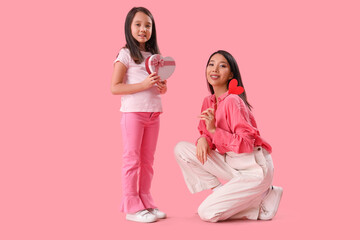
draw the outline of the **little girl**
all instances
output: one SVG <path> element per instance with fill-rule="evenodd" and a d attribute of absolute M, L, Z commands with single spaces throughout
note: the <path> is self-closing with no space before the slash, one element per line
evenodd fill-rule
<path fill-rule="evenodd" d="M 121 125 L 123 141 L 123 156 L 122 185 L 123 195 L 121 205 L 121 211 L 126 212 L 126 220 L 141 222 L 154 222 L 161 218 L 165 218 L 166 214 L 157 208 L 150 193 L 151 182 L 153 177 L 153 167 L 154 156 L 159 130 L 159 116 L 162 111 L 162 107 L 160 94 L 166 93 L 167 89 L 166 80 L 162 81 L 156 73 L 148 74 L 145 67 L 145 59 L 153 54 L 159 54 L 159 49 L 157 44 L 155 23 L 152 15 L 146 8 L 138 7 L 130 10 L 126 17 L 125 28 L 126 45 L 120 51 L 115 61 L 111 85 L 112 94 L 123 95 L 121 98 L 121 107 L 120 111 L 122 112 Z"/>
<path fill-rule="evenodd" d="M 201 119 L 198 127 L 200 135 L 195 145 L 187 142 L 179 142 L 175 148 L 175 155 L 182 171 L 189 190 L 193 193 L 213 188 L 213 193 L 204 200 L 198 210 L 199 216 L 205 221 L 215 222 L 230 219 L 251 219 L 270 220 L 275 216 L 282 194 L 282 188 L 272 186 L 273 172 L 273 165 L 271 157 L 271 146 L 261 137 L 251 110 L 251 106 L 248 102 L 245 91 L 234 94 L 229 91 L 230 80 L 236 79 L 238 83 L 235 88 L 243 87 L 243 85 L 237 63 L 230 53 L 221 50 L 212 54 L 208 61 L 206 69 L 206 77 L 211 95 L 204 99 L 202 107 Z M 220 183 L 219 178 L 228 181 L 224 186 Z"/>

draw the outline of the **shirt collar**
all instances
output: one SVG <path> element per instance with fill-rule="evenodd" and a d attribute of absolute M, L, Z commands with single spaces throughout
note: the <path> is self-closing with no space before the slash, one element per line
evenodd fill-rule
<path fill-rule="evenodd" d="M 229 91 L 226 92 L 220 96 L 218 97 L 218 101 L 220 102 L 224 100 L 229 94 Z M 211 97 L 211 101 L 214 103 L 216 103 L 216 97 L 214 93 Z"/>

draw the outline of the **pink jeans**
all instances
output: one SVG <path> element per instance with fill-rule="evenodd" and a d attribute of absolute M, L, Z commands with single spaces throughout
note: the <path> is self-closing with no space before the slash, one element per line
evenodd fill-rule
<path fill-rule="evenodd" d="M 158 137 L 160 120 L 159 117 L 160 113 L 144 112 L 124 112 L 122 115 L 121 124 L 123 140 L 123 155 L 122 178 L 122 183 L 123 195 L 120 210 L 126 213 L 134 213 L 141 210 L 149 208 L 156 208 L 150 192 L 151 184 L 153 176 L 153 164 L 155 151 Z"/>

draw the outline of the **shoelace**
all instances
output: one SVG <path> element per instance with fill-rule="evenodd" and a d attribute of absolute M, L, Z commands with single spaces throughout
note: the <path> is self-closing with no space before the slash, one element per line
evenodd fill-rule
<path fill-rule="evenodd" d="M 262 202 L 260 206 L 261 210 L 264 214 L 267 214 L 269 211 L 264 207 L 263 202 Z M 270 190 L 269 188 L 269 191 L 273 190 L 274 188 L 272 185 Z"/>
<path fill-rule="evenodd" d="M 265 214 L 269 213 L 268 212 L 268 210 L 266 210 L 266 209 L 263 205 L 262 203 L 260 207 L 261 208 L 261 212 Z"/>

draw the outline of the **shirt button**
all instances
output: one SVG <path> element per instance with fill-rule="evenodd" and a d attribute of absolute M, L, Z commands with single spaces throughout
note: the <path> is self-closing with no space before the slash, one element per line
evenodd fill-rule
<path fill-rule="evenodd" d="M 262 149 L 260 147 L 256 150 L 260 151 Z"/>

